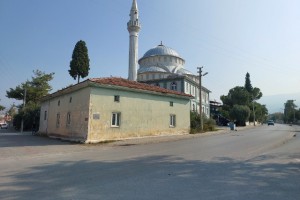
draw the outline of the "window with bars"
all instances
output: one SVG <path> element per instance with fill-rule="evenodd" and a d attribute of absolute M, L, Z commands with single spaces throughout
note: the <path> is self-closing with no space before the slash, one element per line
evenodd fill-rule
<path fill-rule="evenodd" d="M 176 115 L 170 115 L 170 127 L 175 127 L 176 125 Z"/>
<path fill-rule="evenodd" d="M 120 127 L 121 115 L 121 113 L 117 112 L 113 112 L 112 115 L 111 123 L 111 127 Z"/>

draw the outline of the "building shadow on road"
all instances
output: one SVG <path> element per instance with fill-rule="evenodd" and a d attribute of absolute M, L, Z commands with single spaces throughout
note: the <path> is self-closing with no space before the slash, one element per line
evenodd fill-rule
<path fill-rule="evenodd" d="M 299 163 L 265 163 L 261 161 L 272 160 L 273 156 L 260 156 L 247 161 L 237 160 L 225 157 L 216 158 L 210 161 L 192 160 L 186 160 L 179 157 L 167 156 L 145 156 L 145 157 L 130 159 L 119 162 L 112 159 L 105 161 L 91 161 L 87 160 L 73 161 L 61 161 L 28 168 L 21 172 L 13 174 L 2 174 L 0 185 L 0 199 L 97 199 L 181 199 L 223 199 L 263 200 L 270 199 L 274 200 L 291 199 L 298 199 L 300 195 L 300 167 Z M 299 154 L 292 155 L 280 155 L 286 158 L 299 158 Z"/>
<path fill-rule="evenodd" d="M 19 135 L 21 134 L 15 135 L 8 135 L 10 134 L 3 136 L 0 135 L 0 148 L 5 147 L 13 147 L 32 146 L 43 146 L 54 145 L 58 145 L 75 144 L 70 142 L 56 139 L 52 139 L 47 137 L 41 136 L 34 136 L 30 134 L 24 135 Z"/>

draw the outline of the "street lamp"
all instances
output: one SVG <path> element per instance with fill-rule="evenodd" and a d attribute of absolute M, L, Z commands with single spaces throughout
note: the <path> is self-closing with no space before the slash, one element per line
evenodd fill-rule
<path fill-rule="evenodd" d="M 199 75 L 199 104 L 200 110 L 199 108 L 200 114 L 199 112 L 200 116 L 200 127 L 202 132 L 203 130 L 203 122 L 202 111 L 203 113 L 202 108 L 202 76 L 204 76 L 208 74 L 208 72 L 206 72 L 203 74 L 202 75 L 202 70 L 203 66 L 201 67 L 197 67 Z"/>

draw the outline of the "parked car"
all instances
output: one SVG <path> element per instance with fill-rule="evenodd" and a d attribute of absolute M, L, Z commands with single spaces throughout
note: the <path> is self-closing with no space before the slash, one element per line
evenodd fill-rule
<path fill-rule="evenodd" d="M 8 124 L 3 123 L 3 124 L 0 125 L 1 127 L 1 129 L 8 129 Z"/>
<path fill-rule="evenodd" d="M 268 120 L 268 126 L 271 125 L 275 126 L 274 125 L 274 121 L 272 120 Z"/>

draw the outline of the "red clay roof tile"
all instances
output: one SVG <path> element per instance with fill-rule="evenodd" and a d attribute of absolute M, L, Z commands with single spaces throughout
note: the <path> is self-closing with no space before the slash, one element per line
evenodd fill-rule
<path fill-rule="evenodd" d="M 90 81 L 98 84 L 107 85 L 112 85 L 130 88 L 135 89 L 150 91 L 161 93 L 173 94 L 183 96 L 189 97 L 193 97 L 192 95 L 181 93 L 177 91 L 170 90 L 156 86 L 148 85 L 150 84 L 140 83 L 135 81 L 131 81 L 126 79 L 113 77 L 109 77 L 111 78 L 95 78 L 89 79 Z"/>

